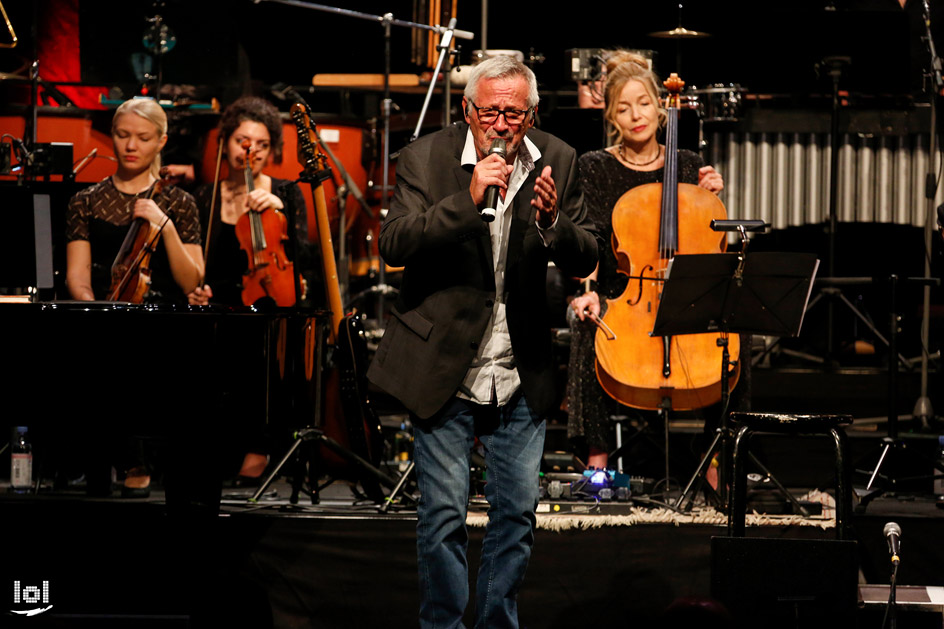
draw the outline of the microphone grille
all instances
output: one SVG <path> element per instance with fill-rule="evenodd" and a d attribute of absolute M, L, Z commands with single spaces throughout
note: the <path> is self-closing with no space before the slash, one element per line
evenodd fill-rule
<path fill-rule="evenodd" d="M 497 138 L 492 141 L 489 151 L 489 154 L 498 154 L 504 156 L 506 152 L 506 141 L 501 138 Z"/>
<path fill-rule="evenodd" d="M 884 528 L 883 533 L 886 537 L 892 534 L 898 535 L 900 538 L 901 534 L 901 530 L 898 524 L 894 522 L 888 522 Z"/>

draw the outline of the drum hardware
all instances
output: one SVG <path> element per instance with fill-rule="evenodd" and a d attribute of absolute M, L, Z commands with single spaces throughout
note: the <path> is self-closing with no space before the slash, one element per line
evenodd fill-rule
<path fill-rule="evenodd" d="M 0 11 L 5 22 L 6 27 L 11 37 L 11 42 L 7 43 L 0 43 L 0 48 L 4 48 L 11 49 L 16 47 L 18 40 L 11 21 L 7 14 L 2 2 L 0 2 Z"/>
<path fill-rule="evenodd" d="M 709 33 L 692 30 L 686 28 L 682 26 L 682 12 L 683 6 L 681 1 L 678 6 L 678 26 L 674 29 L 649 33 L 649 37 L 664 39 L 671 39 L 676 41 L 676 62 L 675 73 L 682 74 L 681 53 L 681 44 L 682 40 L 700 39 L 711 37 Z"/>
<path fill-rule="evenodd" d="M 508 56 L 514 58 L 520 63 L 524 63 L 525 58 L 523 52 L 518 50 L 502 49 L 491 49 L 487 50 L 473 50 L 472 55 L 473 60 L 471 65 L 476 65 L 488 59 L 499 56 Z"/>
<path fill-rule="evenodd" d="M 524 53 L 518 50 L 504 49 L 478 49 L 472 51 L 471 61 L 469 65 L 459 65 L 452 67 L 450 74 L 450 81 L 454 84 L 461 87 L 465 85 L 473 67 L 485 60 L 499 56 L 507 56 L 515 59 L 521 63 L 526 63 Z M 531 48 L 528 65 L 532 67 L 534 63 L 543 61 L 543 56 L 536 56 Z"/>
<path fill-rule="evenodd" d="M 163 56 L 174 48 L 177 42 L 176 37 L 172 30 L 165 24 L 161 15 L 157 14 L 146 19 L 150 25 L 142 35 L 142 44 L 145 50 L 151 55 L 147 57 L 132 55 L 132 63 L 141 74 L 137 77 L 142 81 L 144 93 L 151 93 L 147 86 L 153 83 L 153 94 L 155 98 L 160 98 L 163 75 L 162 62 Z M 166 4 L 160 0 L 154 0 L 153 5 L 154 12 Z M 153 67 L 151 61 L 156 67 L 156 72 L 152 74 Z"/>
<path fill-rule="evenodd" d="M 649 33 L 650 37 L 669 39 L 677 39 L 675 40 L 685 39 L 706 38 L 711 36 L 709 33 L 690 30 L 682 26 L 682 14 L 683 4 L 680 2 L 678 6 L 678 26 L 674 29 Z M 675 72 L 679 72 L 678 67 Z"/>
<path fill-rule="evenodd" d="M 732 83 L 728 84 L 716 83 L 708 87 L 700 89 L 694 86 L 688 93 L 690 107 L 697 111 L 700 119 L 706 122 L 736 122 L 740 120 L 742 101 L 742 94 L 747 91 L 739 85 Z"/>
<path fill-rule="evenodd" d="M 542 53 L 537 53 L 533 47 L 531 47 L 527 56 L 524 62 L 529 68 L 534 69 L 535 65 L 541 64 L 545 62 L 546 58 Z"/>
<path fill-rule="evenodd" d="M 673 29 L 665 31 L 660 31 L 649 33 L 650 37 L 670 39 L 685 39 L 706 38 L 711 36 L 709 33 L 696 31 L 685 28 L 680 25 Z"/>
<path fill-rule="evenodd" d="M 606 76 L 606 63 L 613 50 L 601 48 L 576 48 L 565 51 L 570 57 L 570 78 L 577 83 L 577 104 L 580 109 L 603 109 L 605 105 L 605 96 L 604 92 Z M 645 49 L 625 49 L 625 52 L 633 53 L 645 59 L 651 71 L 654 67 L 654 62 L 657 55 L 657 51 Z M 602 142 L 606 144 L 606 124 L 604 120 L 602 132 Z"/>
<path fill-rule="evenodd" d="M 607 50 L 600 48 L 574 48 L 566 51 L 570 58 L 570 74 L 571 80 L 578 82 L 586 81 L 590 82 L 603 80 L 605 77 L 605 69 Z"/>
<path fill-rule="evenodd" d="M 704 127 L 706 123 L 739 122 L 741 114 L 742 94 L 747 91 L 739 85 L 734 83 L 727 84 L 715 83 L 708 87 L 700 89 L 694 86 L 687 92 L 684 98 L 687 108 L 695 111 L 698 117 L 698 141 L 699 153 L 707 160 L 708 143 L 705 137 Z"/>

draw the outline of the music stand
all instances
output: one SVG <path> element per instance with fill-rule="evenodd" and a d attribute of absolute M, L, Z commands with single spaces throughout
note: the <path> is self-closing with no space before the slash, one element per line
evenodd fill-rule
<path fill-rule="evenodd" d="M 819 262 L 813 254 L 760 252 L 749 255 L 742 253 L 678 255 L 671 261 L 652 332 L 653 337 L 705 333 L 721 333 L 718 343 L 722 348 L 721 383 L 722 412 L 720 426 L 710 447 L 675 505 L 680 509 L 698 479 L 702 479 L 717 447 L 721 445 L 720 506 L 726 509 L 728 502 L 724 487 L 730 475 L 729 442 L 732 436 L 727 423 L 729 395 L 728 378 L 731 363 L 728 351 L 728 335 L 733 332 L 795 337 L 799 333 L 813 281 Z M 781 490 L 789 497 L 785 489 L 776 483 Z"/>

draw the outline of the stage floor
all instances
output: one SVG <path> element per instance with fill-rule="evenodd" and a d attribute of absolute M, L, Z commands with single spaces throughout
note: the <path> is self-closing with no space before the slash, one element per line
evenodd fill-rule
<path fill-rule="evenodd" d="M 269 627 L 416 627 L 415 511 L 404 507 L 382 515 L 376 505 L 355 502 L 347 484 L 338 482 L 324 491 L 319 505 L 289 503 L 290 488 L 280 480 L 257 504 L 246 501 L 252 490 L 226 490 L 218 516 L 200 508 L 169 508 L 160 490 L 143 500 L 88 499 L 79 490 L 35 495 L 0 494 L 0 519 L 7 534 L 2 576 L 23 586 L 48 582 L 50 611 L 30 618 L 2 619 L 33 627 L 184 627 L 198 626 Z M 627 523 L 625 517 L 601 523 L 612 509 L 588 509 L 580 526 L 555 531 L 540 525 L 528 576 L 518 601 L 524 627 L 544 628 L 660 626 L 665 608 L 678 599 L 707 597 L 711 592 L 711 538 L 727 534 L 723 523 Z M 892 519 L 901 525 L 903 545 L 899 585 L 944 586 L 944 548 L 939 541 L 944 515 L 928 497 L 880 497 L 854 518 L 860 580 L 873 584 L 887 583 L 890 572 L 883 526 Z M 748 535 L 778 539 L 828 540 L 834 537 L 834 528 L 774 524 L 748 528 Z M 470 567 L 474 572 L 484 528 L 470 526 Z M 554 502 L 544 502 L 541 511 L 552 513 Z"/>

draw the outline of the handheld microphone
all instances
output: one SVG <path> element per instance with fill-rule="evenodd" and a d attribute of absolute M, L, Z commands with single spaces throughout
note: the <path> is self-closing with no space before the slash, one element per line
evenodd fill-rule
<path fill-rule="evenodd" d="M 483 221 L 487 223 L 493 222 L 496 216 L 496 211 L 500 190 L 499 186 L 492 185 L 488 187 L 486 191 L 484 205 L 479 214 Z M 487 155 L 497 154 L 504 159 L 506 156 L 506 140 L 499 138 L 495 138 L 492 142 Z"/>
<path fill-rule="evenodd" d="M 890 555 L 891 553 L 891 561 L 893 565 L 898 565 L 900 560 L 899 556 L 900 548 L 900 540 L 901 530 L 898 524 L 894 522 L 888 522 L 885 526 L 883 532 L 887 539 Z"/>

